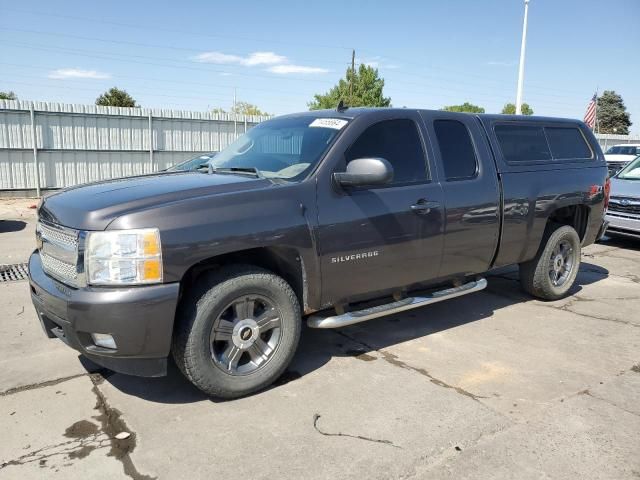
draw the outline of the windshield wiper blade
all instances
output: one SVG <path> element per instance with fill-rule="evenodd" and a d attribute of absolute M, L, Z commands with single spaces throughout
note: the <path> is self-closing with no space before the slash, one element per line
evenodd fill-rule
<path fill-rule="evenodd" d="M 209 174 L 216 173 L 231 173 L 242 174 L 246 175 L 247 174 L 256 176 L 258 178 L 263 178 L 262 174 L 259 170 L 254 167 L 216 167 L 210 166 L 209 170 Z"/>

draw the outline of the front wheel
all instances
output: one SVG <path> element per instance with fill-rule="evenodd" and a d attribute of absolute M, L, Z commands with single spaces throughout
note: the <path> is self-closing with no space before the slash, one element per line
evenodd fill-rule
<path fill-rule="evenodd" d="M 541 246 L 536 256 L 531 261 L 520 264 L 519 268 L 521 286 L 532 295 L 545 300 L 556 300 L 565 296 L 575 281 L 579 268 L 581 256 L 581 245 L 579 237 L 574 228 L 570 226 L 562 226 L 554 230 L 549 230 L 545 235 Z"/>
<path fill-rule="evenodd" d="M 215 274 L 206 277 L 202 285 L 183 300 L 179 313 L 172 349 L 174 358 L 179 368 L 190 381 L 208 395 L 220 398 L 234 398 L 254 392 L 267 386 L 278 378 L 290 362 L 298 345 L 301 328 L 300 308 L 295 293 L 283 279 L 265 270 L 249 266 L 235 266 L 224 268 Z"/>

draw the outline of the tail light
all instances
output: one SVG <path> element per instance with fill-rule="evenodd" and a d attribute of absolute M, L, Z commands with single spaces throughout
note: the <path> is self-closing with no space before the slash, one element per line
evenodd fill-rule
<path fill-rule="evenodd" d="M 611 178 L 607 177 L 604 187 L 604 207 L 605 211 L 608 208 L 610 196 L 610 179 Z"/>

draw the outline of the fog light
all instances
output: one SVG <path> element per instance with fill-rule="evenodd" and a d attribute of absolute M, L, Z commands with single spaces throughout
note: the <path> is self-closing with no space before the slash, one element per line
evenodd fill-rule
<path fill-rule="evenodd" d="M 116 343 L 114 339 L 111 335 L 107 334 L 97 333 L 92 333 L 91 336 L 95 345 L 101 347 L 111 349 L 117 349 Z"/>

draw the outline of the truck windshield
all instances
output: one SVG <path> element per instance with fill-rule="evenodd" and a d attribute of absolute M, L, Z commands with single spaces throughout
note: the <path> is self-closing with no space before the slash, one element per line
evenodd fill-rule
<path fill-rule="evenodd" d="M 277 178 L 293 181 L 301 180 L 318 162 L 348 121 L 340 118 L 320 118 L 306 115 L 297 117 L 278 118 L 261 123 L 243 135 L 216 156 L 211 163 L 214 171 L 226 172 L 254 170 L 261 176 L 268 178 Z"/>
<path fill-rule="evenodd" d="M 613 146 L 609 148 L 606 152 L 606 154 L 611 154 L 632 155 L 636 155 L 640 154 L 640 147 L 632 146 L 622 146 Z"/>
<path fill-rule="evenodd" d="M 640 180 L 640 156 L 638 156 L 629 164 L 618 173 L 617 178 L 628 180 Z"/>

